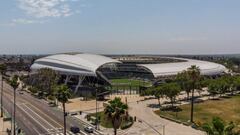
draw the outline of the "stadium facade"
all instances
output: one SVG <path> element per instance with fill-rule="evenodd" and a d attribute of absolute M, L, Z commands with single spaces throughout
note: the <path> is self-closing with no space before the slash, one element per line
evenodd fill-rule
<path fill-rule="evenodd" d="M 110 82 L 109 79 L 118 78 L 139 78 L 151 80 L 155 80 L 163 78 L 166 78 L 170 76 L 174 76 L 190 67 L 191 65 L 195 65 L 200 68 L 201 74 L 207 76 L 215 76 L 223 74 L 228 70 L 224 66 L 216 63 L 205 61 L 196 60 L 170 57 L 148 56 L 134 56 L 136 55 L 128 56 L 110 56 L 108 57 L 100 55 L 90 54 L 82 54 L 58 54 L 45 57 L 39 59 L 35 61 L 31 68 L 33 72 L 38 70 L 42 68 L 50 68 L 58 72 L 63 78 L 65 84 L 70 84 L 72 89 L 76 92 L 80 89 L 89 90 L 85 86 L 89 85 L 89 83 L 94 83 L 111 84 L 111 80 Z"/>

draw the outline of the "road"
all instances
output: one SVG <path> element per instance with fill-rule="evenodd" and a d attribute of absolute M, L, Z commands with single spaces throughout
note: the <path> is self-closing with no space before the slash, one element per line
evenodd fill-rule
<path fill-rule="evenodd" d="M 19 94 L 19 90 L 16 93 L 16 121 L 18 126 L 25 131 L 26 135 L 63 135 L 63 112 L 58 109 L 55 107 L 50 107 L 48 103 L 44 100 L 40 99 L 38 99 L 34 97 L 28 93 L 24 92 L 23 94 Z M 3 99 L 4 103 L 3 104 L 5 109 L 10 113 L 12 112 L 13 108 L 13 90 L 8 84 L 4 83 L 4 94 Z M 68 116 L 67 119 L 67 130 L 68 128 L 67 134 L 70 135 L 74 135 L 73 133 L 69 131 L 70 127 L 73 126 L 77 126 L 79 127 L 81 132 L 77 134 L 80 135 L 89 135 L 88 133 L 84 132 L 84 127 L 88 126 L 88 124 L 84 122 L 70 116 Z M 92 135 L 99 135 L 102 133 L 100 133 L 96 131 Z"/>

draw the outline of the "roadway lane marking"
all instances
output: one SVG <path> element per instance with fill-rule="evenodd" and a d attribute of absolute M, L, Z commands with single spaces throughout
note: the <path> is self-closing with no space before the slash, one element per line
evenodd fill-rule
<path fill-rule="evenodd" d="M 63 128 L 64 127 L 49 116 L 47 115 L 42 111 L 36 107 L 28 101 L 22 97 L 20 100 L 31 106 L 37 110 L 45 116 L 51 120 L 53 121 L 51 122 L 53 122 Z M 80 123 L 86 126 L 91 126 L 91 127 L 93 126 L 80 120 L 78 120 Z M 27 96 L 24 98 L 28 97 L 32 98 L 34 100 L 36 99 L 29 95 L 25 95 Z M 94 134 L 97 132 L 97 133 L 102 134 L 101 132 L 97 131 L 95 131 Z M 88 135 L 84 132 L 80 131 L 81 132 L 85 135 Z M 8 95 L 13 96 L 11 94 L 7 93 Z M 8 87 L 7 89 L 9 89 Z M 10 90 L 12 90 L 11 88 Z"/>
<path fill-rule="evenodd" d="M 32 106 L 34 108 L 40 112 L 45 116 L 51 120 L 52 121 L 59 126 L 63 128 L 63 126 L 59 123 L 54 120 L 43 112 L 37 108 L 32 104 L 23 98 L 19 99 L 24 102 L 26 102 L 22 104 L 28 104 Z M 6 93 L 11 96 L 13 96 L 9 93 Z M 11 98 L 9 99 L 13 102 L 13 98 L 12 101 Z M 8 87 L 7 89 L 9 89 Z M 12 90 L 11 88 L 10 90 Z M 35 99 L 34 97 L 33 99 Z M 32 97 L 31 96 L 31 98 L 32 98 Z"/>
<path fill-rule="evenodd" d="M 30 117 L 37 123 L 42 127 L 45 128 L 43 129 L 47 131 L 47 128 L 40 123 L 39 121 L 35 120 L 33 116 L 31 115 L 25 110 L 21 107 L 18 107 L 27 114 L 28 114 L 29 118 Z"/>
<path fill-rule="evenodd" d="M 32 104 L 24 99 L 22 100 L 24 100 L 31 106 L 40 112 L 45 116 L 51 120 L 52 121 L 59 126 L 63 128 L 63 126 L 50 117 L 43 112 Z"/>
<path fill-rule="evenodd" d="M 16 105 L 24 105 L 28 103 L 26 103 L 16 103 Z"/>
<path fill-rule="evenodd" d="M 51 127 L 54 129 L 55 129 L 57 128 L 52 125 L 47 121 L 35 112 L 29 108 L 26 104 L 22 105 L 29 109 L 29 111 L 30 111 L 40 118 L 41 119 Z"/>
<path fill-rule="evenodd" d="M 36 131 L 39 135 L 40 133 L 41 132 L 37 132 L 39 131 L 34 127 L 33 126 L 34 131 Z"/>
<path fill-rule="evenodd" d="M 80 133 L 82 133 L 84 135 L 89 135 L 87 134 L 81 130 L 80 129 Z"/>

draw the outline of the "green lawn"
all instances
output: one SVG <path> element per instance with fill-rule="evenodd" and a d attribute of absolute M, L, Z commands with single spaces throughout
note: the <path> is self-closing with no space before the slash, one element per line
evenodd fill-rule
<path fill-rule="evenodd" d="M 216 116 L 221 118 L 225 121 L 228 122 L 232 121 L 236 123 L 236 124 L 240 124 L 240 95 L 236 96 L 234 96 L 230 98 L 222 98 L 219 100 L 210 100 L 195 104 L 194 109 L 194 122 L 201 126 L 201 124 L 211 121 L 213 117 L 217 117 Z M 159 115 L 160 114 L 170 118 L 177 119 L 183 122 L 187 122 L 190 118 L 190 104 L 188 105 L 184 105 L 180 106 L 181 111 L 176 112 L 168 110 L 166 111 L 155 111 L 155 113 Z"/>
<path fill-rule="evenodd" d="M 151 84 L 151 82 L 142 81 L 142 80 L 127 79 L 112 79 L 111 81 L 113 86 L 119 85 L 120 86 L 127 86 L 138 87 L 139 85 L 142 86 L 150 86 Z"/>

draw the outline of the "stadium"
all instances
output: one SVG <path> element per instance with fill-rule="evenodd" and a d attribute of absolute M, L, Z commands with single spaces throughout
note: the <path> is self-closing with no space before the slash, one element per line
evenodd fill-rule
<path fill-rule="evenodd" d="M 83 96 L 89 95 L 89 92 L 93 94 L 96 87 L 101 87 L 101 91 L 110 91 L 116 93 L 126 93 L 130 88 L 130 93 L 134 92 L 139 94 L 141 90 L 141 83 L 149 82 L 152 84 L 163 81 L 174 76 L 190 67 L 191 65 L 195 65 L 200 68 L 201 75 L 213 77 L 215 76 L 219 76 L 227 72 L 227 69 L 222 65 L 216 63 L 205 61 L 172 57 L 155 56 L 133 55 L 106 56 L 93 54 L 87 54 L 83 53 L 81 54 L 58 54 L 45 57 L 36 60 L 31 67 L 31 72 L 36 72 L 40 69 L 45 68 L 50 68 L 58 72 L 61 76 L 61 81 L 69 86 L 73 91 L 76 95 Z M 129 84 L 119 82 L 113 81 L 119 79 L 139 80 L 138 86 L 136 86 L 137 81 L 134 86 L 125 86 Z"/>

